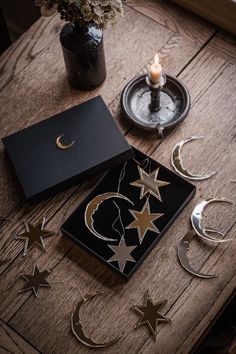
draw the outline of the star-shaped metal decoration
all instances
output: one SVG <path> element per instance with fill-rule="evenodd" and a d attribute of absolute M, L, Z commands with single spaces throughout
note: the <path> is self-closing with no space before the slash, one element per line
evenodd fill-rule
<path fill-rule="evenodd" d="M 150 207 L 148 199 L 142 208 L 141 212 L 134 210 L 129 210 L 133 217 L 134 217 L 134 221 L 133 221 L 125 228 L 128 229 L 136 228 L 137 230 L 140 243 L 141 244 L 148 230 L 153 232 L 158 233 L 160 232 L 153 222 L 165 214 L 161 213 L 150 213 Z"/>
<path fill-rule="evenodd" d="M 55 233 L 51 231 L 47 230 L 44 229 L 45 219 L 44 217 L 43 221 L 35 226 L 33 224 L 25 222 L 26 232 L 20 235 L 16 236 L 16 239 L 20 239 L 25 240 L 25 244 L 23 254 L 24 257 L 27 254 L 28 250 L 32 248 L 35 244 L 36 245 L 44 250 L 42 251 L 46 251 L 45 245 L 43 239 L 43 238 L 51 236 L 53 236 Z"/>
<path fill-rule="evenodd" d="M 157 180 L 160 168 L 158 168 L 149 174 L 145 171 L 139 166 L 138 167 L 138 168 L 140 179 L 130 183 L 130 185 L 141 188 L 140 195 L 140 199 L 142 199 L 145 195 L 149 193 L 162 202 L 162 199 L 160 193 L 159 188 L 166 186 L 170 184 L 170 182 L 163 181 L 161 180 Z"/>
<path fill-rule="evenodd" d="M 123 272 L 128 261 L 135 262 L 136 262 L 134 258 L 131 255 L 132 251 L 137 247 L 135 246 L 127 246 L 125 240 L 123 236 L 122 235 L 121 241 L 120 239 L 119 245 L 115 246 L 116 245 L 108 245 L 112 250 L 115 254 L 107 261 L 110 262 L 117 261 L 120 271 Z"/>
<path fill-rule="evenodd" d="M 135 327 L 136 328 L 137 328 L 143 325 L 147 325 L 154 339 L 155 341 L 156 339 L 156 328 L 159 322 L 163 322 L 170 323 L 171 321 L 164 316 L 162 315 L 158 312 L 167 302 L 167 300 L 162 301 L 156 304 L 153 304 L 153 302 L 150 296 L 148 290 L 145 297 L 145 303 L 142 307 L 142 305 L 133 306 L 132 309 L 136 311 L 138 314 L 142 316 L 142 317 L 139 321 Z"/>
<path fill-rule="evenodd" d="M 34 267 L 33 273 L 32 275 L 22 274 L 22 276 L 27 282 L 23 288 L 17 292 L 19 292 L 19 293 L 30 290 L 32 289 L 36 297 L 37 297 L 39 289 L 39 287 L 50 287 L 50 285 L 45 278 L 49 275 L 50 272 L 47 270 L 40 272 L 36 264 Z"/>

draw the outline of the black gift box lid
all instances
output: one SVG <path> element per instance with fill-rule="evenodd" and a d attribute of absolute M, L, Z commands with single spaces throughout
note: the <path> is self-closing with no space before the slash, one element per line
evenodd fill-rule
<path fill-rule="evenodd" d="M 95 174 L 103 172 L 108 169 L 123 163 L 133 157 L 133 151 L 118 128 L 100 95 L 84 103 L 67 110 L 9 136 L 3 139 L 3 143 L 24 193 L 28 201 L 33 202 L 39 201 L 56 193 L 61 191 L 75 183 Z M 74 145 L 70 148 L 64 150 L 59 148 L 56 143 L 56 139 L 63 134 L 61 142 L 66 145 L 74 141 Z"/>

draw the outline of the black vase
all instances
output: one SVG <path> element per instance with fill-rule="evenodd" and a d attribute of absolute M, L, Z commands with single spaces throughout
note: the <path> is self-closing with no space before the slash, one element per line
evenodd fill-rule
<path fill-rule="evenodd" d="M 81 90 L 86 90 L 93 89 L 102 84 L 106 77 L 106 71 L 104 50 L 103 41 L 103 31 L 99 28 L 94 23 L 90 23 L 82 25 L 76 22 L 65 25 L 60 34 L 60 39 L 62 47 L 65 64 L 69 82 L 71 85 Z"/>

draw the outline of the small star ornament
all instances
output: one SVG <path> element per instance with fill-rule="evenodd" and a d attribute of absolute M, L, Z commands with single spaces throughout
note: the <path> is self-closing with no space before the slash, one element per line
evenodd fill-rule
<path fill-rule="evenodd" d="M 27 252 L 36 245 L 36 246 L 40 247 L 43 251 L 47 251 L 46 250 L 43 238 L 51 236 L 53 236 L 55 233 L 51 231 L 44 229 L 45 220 L 46 221 L 44 217 L 43 221 L 35 226 L 33 224 L 25 222 L 26 232 L 20 235 L 16 236 L 16 239 L 20 239 L 25 240 L 25 244 L 23 254 L 23 256 L 26 256 Z"/>
<path fill-rule="evenodd" d="M 149 193 L 162 202 L 162 198 L 160 193 L 159 188 L 166 186 L 170 184 L 170 182 L 163 181 L 161 180 L 157 180 L 160 168 L 158 168 L 149 174 L 145 171 L 139 166 L 138 167 L 138 168 L 140 179 L 130 183 L 130 185 L 141 188 L 140 195 L 140 199 L 141 199 L 146 195 Z"/>
<path fill-rule="evenodd" d="M 135 327 L 136 328 L 146 324 L 154 340 L 156 341 L 156 334 L 157 336 L 156 328 L 159 322 L 171 323 L 171 320 L 160 314 L 159 311 L 167 302 L 167 300 L 162 301 L 156 304 L 153 304 L 153 301 L 150 296 L 148 290 L 145 297 L 145 303 L 142 307 L 142 305 L 133 306 L 132 309 L 137 312 L 140 316 L 143 316 L 141 318 Z"/>
<path fill-rule="evenodd" d="M 135 246 L 128 246 L 126 245 L 124 237 L 122 235 L 119 245 L 115 246 L 116 245 L 108 245 L 112 250 L 114 253 L 114 254 L 109 260 L 108 258 L 108 262 L 113 262 L 117 260 L 120 271 L 123 272 L 128 261 L 135 262 L 136 262 L 132 255 L 131 256 L 132 251 L 137 247 Z"/>
<path fill-rule="evenodd" d="M 22 276 L 27 282 L 22 289 L 18 291 L 19 293 L 30 290 L 33 290 L 34 295 L 37 297 L 38 293 L 40 287 L 50 287 L 50 285 L 45 278 L 49 275 L 50 272 L 47 270 L 40 272 L 36 264 L 34 267 L 33 274 L 31 275 L 26 274 L 22 274 Z"/>
<path fill-rule="evenodd" d="M 150 208 L 149 201 L 147 200 L 143 207 L 141 211 L 131 210 L 129 208 L 129 211 L 132 215 L 134 217 L 134 221 L 133 221 L 125 228 L 128 229 L 136 228 L 137 230 L 140 244 L 141 244 L 148 230 L 156 233 L 160 233 L 159 229 L 155 226 L 154 221 L 164 215 L 163 213 L 152 213 L 150 212 Z"/>

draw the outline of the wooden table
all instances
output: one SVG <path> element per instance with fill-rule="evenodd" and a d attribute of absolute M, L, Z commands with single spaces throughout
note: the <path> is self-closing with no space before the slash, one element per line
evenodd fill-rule
<path fill-rule="evenodd" d="M 81 297 L 79 290 L 84 294 L 95 291 L 105 291 L 106 295 L 84 306 L 83 323 L 89 335 L 99 341 L 124 333 L 123 339 L 115 346 L 102 350 L 103 353 L 126 353 L 159 354 L 189 353 L 207 329 L 234 290 L 236 283 L 235 272 L 236 268 L 235 243 L 207 246 L 196 242 L 191 245 L 190 258 L 194 267 L 201 271 L 218 274 L 217 278 L 209 280 L 198 279 L 185 272 L 178 263 L 176 249 L 179 241 L 190 227 L 189 219 L 192 208 L 200 198 L 222 196 L 236 200 L 236 184 L 230 181 L 236 179 L 236 127 L 235 123 L 236 61 L 235 39 L 206 22 L 165 1 L 143 0 L 128 0 L 125 9 L 125 16 L 116 26 L 105 33 L 105 43 L 108 77 L 103 86 L 93 92 L 79 92 L 70 88 L 67 82 L 58 35 L 63 23 L 56 17 L 38 20 L 1 58 L 0 102 L 1 116 L 1 138 L 97 95 L 102 95 L 120 128 L 130 143 L 170 168 L 170 154 L 174 145 L 183 138 L 193 135 L 203 135 L 207 138 L 202 142 L 193 142 L 184 149 L 185 164 L 193 171 L 203 173 L 215 170 L 217 174 L 210 180 L 197 183 L 197 194 L 129 282 L 124 284 L 108 269 L 60 234 L 59 227 L 85 197 L 99 177 L 89 180 L 37 205 L 29 206 L 21 195 L 13 174 L 8 165 L 2 144 L 0 156 L 0 214 L 10 217 L 13 221 L 1 224 L 0 252 L 1 268 L 0 316 L 1 322 L 0 353 L 93 353 L 94 349 L 89 349 L 79 343 L 72 333 L 70 325 L 70 316 Z M 157 50 L 165 71 L 180 78 L 189 88 L 192 99 L 192 107 L 187 119 L 179 126 L 174 129 L 161 141 L 153 134 L 142 132 L 126 121 L 120 111 L 120 93 L 127 82 L 136 75 L 145 71 Z M 147 288 L 155 301 L 169 300 L 163 309 L 163 314 L 172 319 L 172 324 L 160 324 L 158 328 L 157 341 L 153 341 L 145 327 L 134 329 L 139 317 L 129 308 L 133 305 L 142 303 Z M 45 240 L 47 253 L 34 248 L 26 258 L 22 256 L 23 243 L 13 238 L 24 231 L 24 219 L 34 223 L 41 220 L 42 216 L 47 216 L 47 228 L 55 231 L 56 235 Z M 228 237 L 236 237 L 236 208 L 216 205 L 208 208 L 204 222 L 224 231 Z M 48 278 L 52 286 L 50 290 L 42 288 L 37 299 L 29 292 L 17 294 L 24 282 L 20 277 L 20 273 L 30 273 L 36 262 L 40 269 L 52 270 Z"/>

